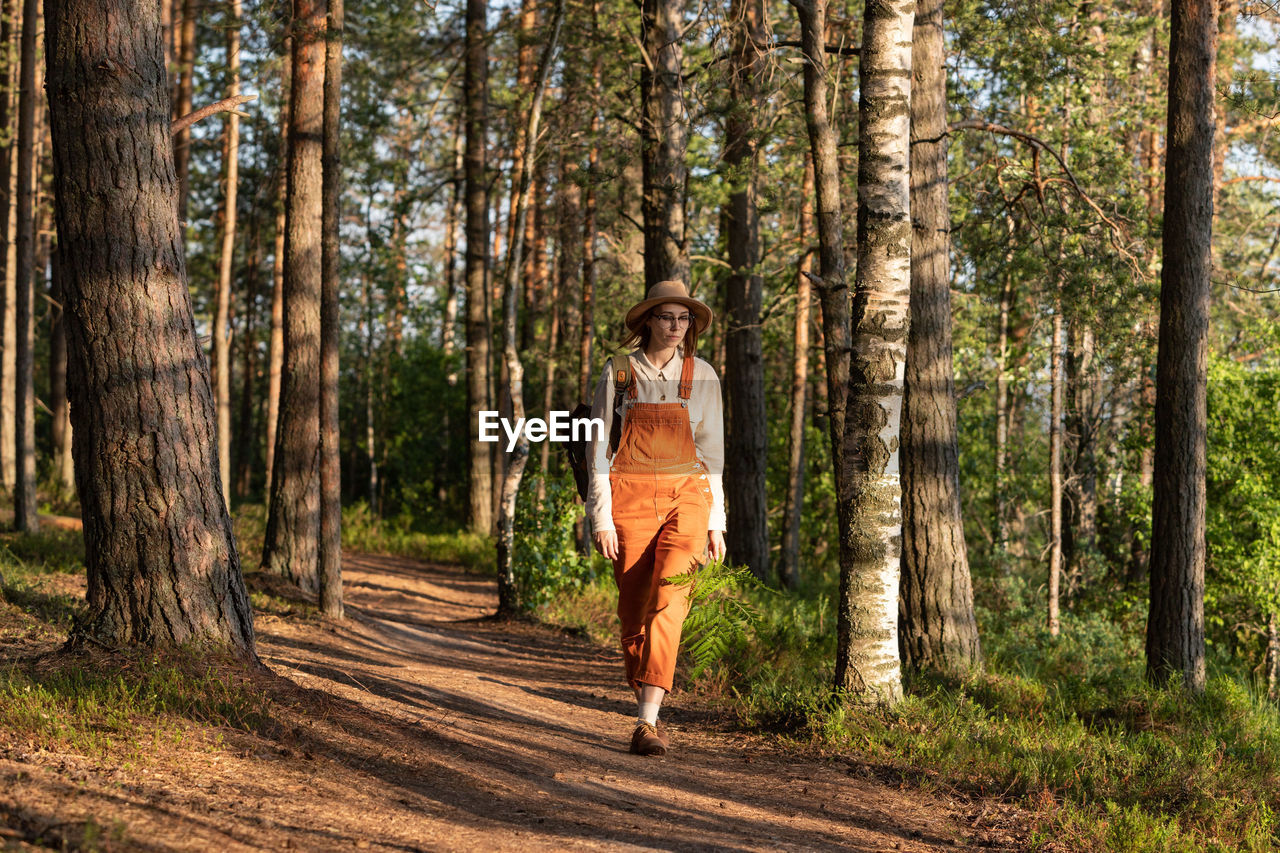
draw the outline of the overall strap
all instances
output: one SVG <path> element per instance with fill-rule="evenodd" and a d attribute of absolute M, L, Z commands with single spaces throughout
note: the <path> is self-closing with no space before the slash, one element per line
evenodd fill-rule
<path fill-rule="evenodd" d="M 693 384 L 694 366 L 694 357 L 691 355 L 684 357 L 683 362 L 681 378 L 679 386 L 679 397 L 686 400 L 690 399 Z"/>

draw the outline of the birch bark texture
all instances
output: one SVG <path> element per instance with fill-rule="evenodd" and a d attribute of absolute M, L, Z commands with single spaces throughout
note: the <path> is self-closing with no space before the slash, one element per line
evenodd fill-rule
<path fill-rule="evenodd" d="M 890 705 L 902 698 L 897 622 L 902 530 L 899 444 L 911 287 L 910 148 L 912 41 L 915 0 L 867 0 L 864 13 L 864 34 L 860 58 L 858 212 L 858 263 L 851 317 L 852 342 L 843 452 L 845 472 L 838 500 L 843 504 L 835 686 L 856 702 Z"/>
<path fill-rule="evenodd" d="M 950 286 L 950 220 L 948 200 L 946 90 L 943 0 L 919 0 L 914 23 L 911 102 L 910 201 L 912 230 L 910 312 L 911 320 L 907 343 L 902 429 L 903 546 L 899 600 L 900 644 L 903 664 L 912 670 L 966 671 L 981 660 L 960 500 L 957 417 L 953 365 Z"/>
<path fill-rule="evenodd" d="M 48 77 L 59 249 L 64 254 L 63 277 L 76 480 L 82 507 L 88 576 L 88 612 L 75 632 L 108 646 L 192 644 L 223 647 L 244 658 L 255 660 L 252 616 L 241 576 L 239 558 L 219 480 L 214 404 L 207 360 L 197 341 L 189 298 L 170 133 L 170 111 L 158 4 L 125 0 L 49 0 L 47 28 Z"/>
<path fill-rule="evenodd" d="M 1146 640 L 1147 678 L 1158 684 L 1180 679 L 1183 689 L 1197 693 L 1205 689 L 1204 607 L 1208 324 L 1212 259 L 1214 96 L 1216 68 L 1217 4 L 1214 0 L 1173 0 L 1171 20 L 1160 327 L 1158 342 L 1149 616 Z"/>
<path fill-rule="evenodd" d="M 262 567 L 287 579 L 309 596 L 319 593 L 318 566 L 320 519 L 320 447 L 319 424 L 320 373 L 320 296 L 322 272 L 322 153 L 327 16 L 325 0 L 294 0 L 292 38 L 292 81 L 290 97 L 283 308 L 284 344 L 275 453 Z"/>

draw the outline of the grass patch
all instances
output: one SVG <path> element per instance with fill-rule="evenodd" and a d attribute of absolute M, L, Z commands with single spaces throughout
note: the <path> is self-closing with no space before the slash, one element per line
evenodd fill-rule
<path fill-rule="evenodd" d="M 39 664 L 13 664 L 0 670 L 0 733 L 40 749 L 63 749 L 98 757 L 123 754 L 134 759 L 156 744 L 181 741 L 185 721 L 260 733 L 272 727 L 271 703 L 264 692 L 252 688 L 246 678 L 234 673 L 239 664 L 209 660 L 208 656 L 176 652 L 167 654 L 95 656 L 57 654 Z"/>
<path fill-rule="evenodd" d="M 342 540 L 344 548 L 370 554 L 403 557 L 426 561 L 461 565 L 472 571 L 493 573 L 496 569 L 494 545 L 491 538 L 467 531 L 447 533 L 429 533 L 413 530 L 410 518 L 382 519 L 373 515 L 367 504 L 362 502 L 343 508 Z"/>

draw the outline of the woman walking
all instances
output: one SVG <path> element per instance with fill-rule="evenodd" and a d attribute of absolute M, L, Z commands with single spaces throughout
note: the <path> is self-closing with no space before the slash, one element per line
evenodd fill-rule
<path fill-rule="evenodd" d="M 594 442 L 587 508 L 597 550 L 613 562 L 619 597 L 620 636 L 628 682 L 637 695 L 638 712 L 629 750 L 635 754 L 664 755 L 670 744 L 658 717 L 661 702 L 671 688 L 682 626 L 688 611 L 688 585 L 672 585 L 667 579 L 690 572 L 707 560 L 724 557 L 723 424 L 719 378 L 711 364 L 695 357 L 696 339 L 712 322 L 711 308 L 690 297 L 682 281 L 663 281 L 651 287 L 645 299 L 628 310 L 623 348 L 635 347 L 627 356 L 616 356 L 605 370 L 595 392 L 592 416 L 603 420 L 607 439 Z M 614 418 L 621 418 L 621 431 L 614 445 Z"/>

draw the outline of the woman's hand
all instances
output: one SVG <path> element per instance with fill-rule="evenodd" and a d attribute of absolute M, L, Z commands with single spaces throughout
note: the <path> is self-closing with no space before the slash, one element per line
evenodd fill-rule
<path fill-rule="evenodd" d="M 593 535 L 596 550 L 608 559 L 615 560 L 618 558 L 618 543 L 616 530 L 608 530 L 606 531 L 595 531 Z"/>
<path fill-rule="evenodd" d="M 708 553 L 710 560 L 715 561 L 723 558 L 726 551 L 726 547 L 723 532 L 718 530 L 710 530 L 708 533 Z"/>

